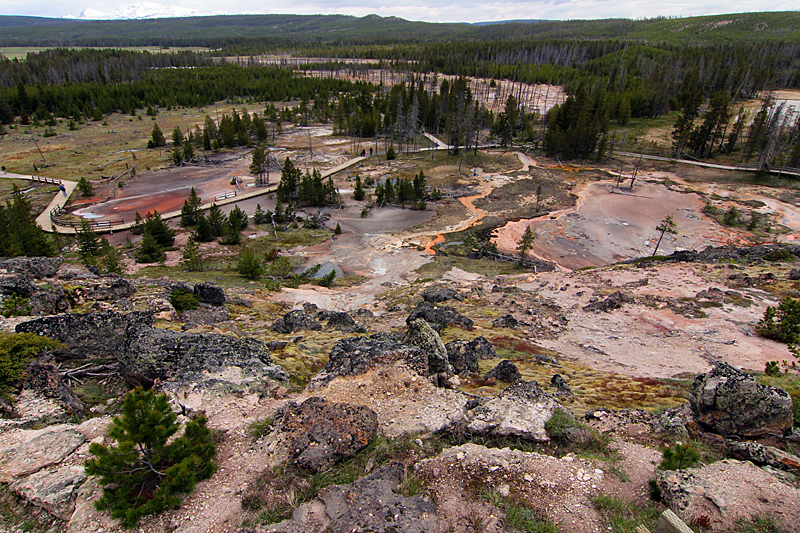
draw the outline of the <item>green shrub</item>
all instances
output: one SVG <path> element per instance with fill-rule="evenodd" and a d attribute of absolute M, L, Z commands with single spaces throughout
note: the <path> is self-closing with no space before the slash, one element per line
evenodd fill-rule
<path fill-rule="evenodd" d="M 658 468 L 662 470 L 678 470 L 690 468 L 699 462 L 701 456 L 696 449 L 689 443 L 683 444 L 677 443 L 671 446 L 664 446 L 662 449 L 663 458 Z"/>
<path fill-rule="evenodd" d="M 781 303 L 777 308 L 771 306 L 767 308 L 762 318 L 756 326 L 756 331 L 762 336 L 766 338 L 786 343 L 788 347 L 796 356 L 800 356 L 800 352 L 797 345 L 800 344 L 800 301 L 787 297 Z"/>
<path fill-rule="evenodd" d="M 193 292 L 187 289 L 181 288 L 177 288 L 172 291 L 170 298 L 170 302 L 177 312 L 182 312 L 187 310 L 196 309 L 199 307 L 199 303 Z"/>
<path fill-rule="evenodd" d="M 102 497 L 94 504 L 98 510 L 109 510 L 112 517 L 120 520 L 124 528 L 134 528 L 142 516 L 159 513 L 166 509 L 180 507 L 181 495 L 192 492 L 197 481 L 210 478 L 215 469 L 213 459 L 217 450 L 203 416 L 185 425 L 184 433 L 167 444 L 180 428 L 166 396 L 137 388 L 126 395 L 121 415 L 112 421 L 109 436 L 118 443 L 110 448 L 97 443 L 91 443 L 89 450 L 94 457 L 86 461 L 86 474 L 98 477 L 103 489 Z"/>
<path fill-rule="evenodd" d="M 778 361 L 768 361 L 765 365 L 765 369 L 764 373 L 768 376 L 773 377 L 780 375 L 780 367 Z"/>
<path fill-rule="evenodd" d="M 241 251 L 239 259 L 236 266 L 237 273 L 250 280 L 257 280 L 261 278 L 264 273 L 264 269 L 259 258 L 255 255 L 253 251 L 245 247 Z"/>
<path fill-rule="evenodd" d="M 29 303 L 29 299 L 20 296 L 16 294 L 13 294 L 3 302 L 1 314 L 5 317 L 27 316 L 32 312 L 32 308 Z"/>
<path fill-rule="evenodd" d="M 59 348 L 63 345 L 55 340 L 30 333 L 14 333 L 4 334 L 0 333 L 0 394 L 5 393 L 14 384 L 22 379 L 25 370 L 30 360 L 45 351 Z"/>
<path fill-rule="evenodd" d="M 765 260 L 772 262 L 794 262 L 797 258 L 795 255 L 787 250 L 781 249 L 777 249 L 769 252 L 763 256 Z"/>
<path fill-rule="evenodd" d="M 396 159 L 396 154 L 394 148 L 390 146 L 386 153 L 386 159 L 388 160 L 392 160 Z"/>

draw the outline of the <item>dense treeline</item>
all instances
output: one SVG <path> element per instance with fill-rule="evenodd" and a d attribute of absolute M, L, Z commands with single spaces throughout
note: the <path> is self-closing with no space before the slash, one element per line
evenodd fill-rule
<path fill-rule="evenodd" d="M 49 120 L 51 116 L 99 118 L 99 114 L 106 114 L 118 111 L 128 113 L 150 106 L 169 108 L 175 106 L 197 107 L 206 106 L 225 99 L 248 98 L 258 101 L 283 101 L 302 98 L 313 99 L 316 94 L 356 91 L 364 84 L 332 79 L 318 79 L 294 76 L 291 71 L 277 67 L 240 67 L 232 65 L 222 65 L 217 67 L 173 68 L 131 72 L 128 80 L 74 83 L 68 82 L 57 85 L 28 85 L 20 80 L 15 87 L 0 89 L 0 122 L 7 124 L 15 116 L 30 116 L 43 121 Z"/>

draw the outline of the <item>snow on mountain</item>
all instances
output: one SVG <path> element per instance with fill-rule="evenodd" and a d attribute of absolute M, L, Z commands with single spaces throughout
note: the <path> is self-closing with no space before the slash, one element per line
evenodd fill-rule
<path fill-rule="evenodd" d="M 91 8 L 84 9 L 79 15 L 75 16 L 68 15 L 63 18 L 94 20 L 148 19 L 161 18 L 188 17 L 220 15 L 228 14 L 226 12 L 218 11 L 212 12 L 200 11 L 180 6 L 159 4 L 159 3 L 145 1 L 137 4 L 113 11 L 106 12 Z"/>

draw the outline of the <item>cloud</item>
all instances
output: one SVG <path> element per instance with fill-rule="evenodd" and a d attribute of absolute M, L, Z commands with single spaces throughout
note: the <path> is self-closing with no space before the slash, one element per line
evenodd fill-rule
<path fill-rule="evenodd" d="M 477 0 L 440 0 L 384 0 L 378 3 L 368 0 L 314 0 L 296 3 L 273 0 L 260 1 L 248 0 L 222 4 L 211 0 L 162 0 L 162 4 L 170 4 L 201 11 L 217 11 L 221 9 L 233 13 L 341 14 L 360 16 L 375 14 L 383 16 L 397 16 L 405 19 L 438 22 L 474 22 L 519 19 L 546 19 L 557 20 L 611 18 L 638 18 L 659 16 L 691 16 L 695 15 L 763 11 L 797 10 L 796 0 L 736 0 L 729 2 L 718 0 L 699 0 L 695 2 L 654 2 L 643 0 L 510 0 L 481 2 Z M 107 12 L 115 11 L 138 3 L 137 0 L 87 0 L 84 4 L 59 0 L 52 1 L 34 0 L 27 2 L 16 0 L 0 0 L 0 14 L 56 17 L 66 15 L 78 15 L 85 7 Z"/>

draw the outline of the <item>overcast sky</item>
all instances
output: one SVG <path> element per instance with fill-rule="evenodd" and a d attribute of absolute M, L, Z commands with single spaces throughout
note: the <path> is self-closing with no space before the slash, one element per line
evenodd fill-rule
<path fill-rule="evenodd" d="M 344 14 L 362 16 L 374 13 L 383 16 L 397 16 L 405 19 L 438 22 L 471 22 L 519 19 L 549 19 L 554 20 L 610 18 L 637 18 L 663 16 L 684 16 L 761 11 L 786 11 L 798 9 L 798 0 L 704 0 L 688 1 L 668 0 L 660 2 L 649 0 L 387 0 L 301 0 L 297 3 L 273 0 L 236 0 L 229 2 L 214 0 L 164 0 L 158 3 L 211 12 L 222 11 L 232 13 Z M 57 17 L 67 15 L 78 16 L 86 7 L 110 13 L 142 2 L 135 0 L 0 0 L 0 14 Z"/>

